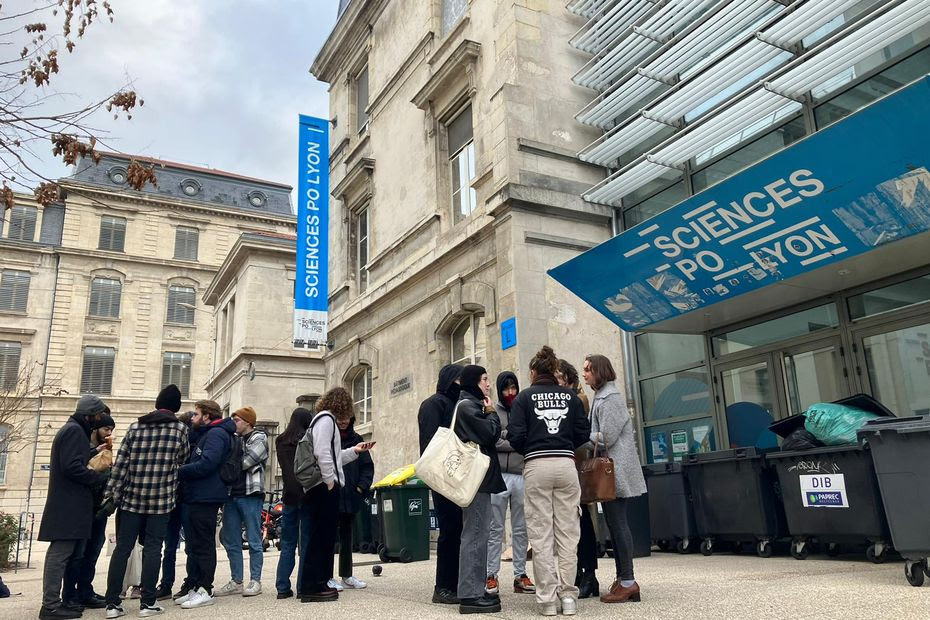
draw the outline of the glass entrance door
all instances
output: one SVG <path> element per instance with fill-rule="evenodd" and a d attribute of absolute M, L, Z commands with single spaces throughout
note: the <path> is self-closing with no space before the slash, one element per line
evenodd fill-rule
<path fill-rule="evenodd" d="M 718 377 L 724 402 L 730 448 L 745 447 L 772 448 L 777 446 L 776 436 L 767 428 L 778 416 L 776 386 L 773 357 L 770 353 L 719 368 Z"/>
<path fill-rule="evenodd" d="M 810 405 L 820 402 L 831 402 L 850 395 L 845 359 L 845 351 L 838 338 L 831 338 L 780 351 L 780 355 L 784 376 L 786 405 L 786 416 L 804 412 Z"/>

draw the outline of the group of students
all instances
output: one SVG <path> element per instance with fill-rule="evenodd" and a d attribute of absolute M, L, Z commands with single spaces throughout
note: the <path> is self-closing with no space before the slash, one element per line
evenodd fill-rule
<path fill-rule="evenodd" d="M 631 420 L 624 398 L 615 384 L 616 374 L 607 356 L 587 355 L 583 367 L 584 382 L 595 392 L 590 408 L 573 365 L 557 358 L 551 347 L 543 347 L 529 362 L 530 387 L 520 390 L 517 375 L 506 371 L 497 376 L 497 402 L 491 403 L 489 376 L 483 366 L 446 365 L 440 370 L 436 393 L 422 402 L 418 415 L 420 449 L 422 453 L 440 426 L 452 429 L 461 440 L 476 443 L 490 459 L 489 469 L 471 504 L 462 508 L 433 490 L 432 494 L 439 527 L 436 574 L 432 602 L 458 605 L 459 613 L 495 613 L 501 610 L 498 580 L 505 514 L 510 505 L 515 593 L 534 593 L 541 615 L 576 614 L 578 599 L 598 594 L 603 603 L 640 601 L 640 590 L 633 573 L 632 538 L 626 515 L 627 500 L 646 492 Z M 589 456 L 593 448 L 614 460 L 616 499 L 602 504 L 615 551 L 616 579 L 602 595 L 596 577 L 596 540 L 589 507 L 580 504 L 581 491 L 576 462 Z M 527 546 L 531 547 L 535 585 L 526 572 Z"/>
<path fill-rule="evenodd" d="M 172 599 L 185 610 L 212 605 L 216 596 L 260 594 L 263 557 L 261 515 L 265 492 L 265 471 L 269 455 L 267 434 L 255 427 L 257 415 L 252 407 L 243 407 L 224 419 L 218 403 L 208 400 L 197 401 L 193 411 L 180 415 L 181 392 L 171 384 L 160 391 L 153 410 L 130 425 L 116 455 L 99 468 L 95 457 L 111 449 L 115 423 L 106 404 L 97 395 L 82 395 L 75 410 L 53 439 L 49 470 L 49 490 L 38 539 L 49 542 L 43 573 L 43 597 L 39 619 L 80 619 L 85 608 L 105 609 L 108 620 L 124 616 L 123 598 L 128 563 L 137 546 L 141 546 L 141 575 L 138 586 L 141 618 L 165 613 L 158 601 Z M 372 482 L 373 468 L 368 445 L 353 431 L 352 399 L 342 387 L 327 391 L 317 404 L 316 414 L 302 408 L 295 410 L 287 429 L 277 440 L 278 458 L 285 480 L 285 511 L 276 584 L 278 599 L 294 596 L 290 583 L 297 548 L 301 551 L 297 590 L 303 602 L 334 600 L 342 588 L 365 588 L 365 583 L 351 575 L 351 519 Z M 94 592 L 92 581 L 106 536 L 108 518 L 116 513 L 116 545 L 110 560 L 104 597 Z M 213 589 L 217 561 L 215 540 L 219 510 L 223 511 L 220 537 L 230 563 L 231 581 L 220 588 Z M 187 573 L 178 592 L 172 595 L 176 552 L 184 529 Z M 301 444 L 319 475 L 313 484 L 300 484 Z M 333 579 L 333 549 L 338 527 L 342 541 L 341 584 Z M 244 585 L 242 529 L 248 542 L 250 580 Z"/>

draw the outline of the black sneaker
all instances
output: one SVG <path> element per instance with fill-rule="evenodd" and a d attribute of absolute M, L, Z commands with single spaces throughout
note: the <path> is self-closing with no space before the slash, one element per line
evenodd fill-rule
<path fill-rule="evenodd" d="M 85 608 L 84 605 L 72 600 L 62 601 L 60 608 L 62 608 L 76 612 L 82 614 Z"/>
<path fill-rule="evenodd" d="M 66 608 L 63 604 L 57 608 L 51 609 L 44 606 L 41 607 L 38 616 L 40 620 L 74 620 L 82 617 L 82 613 Z"/>
<path fill-rule="evenodd" d="M 455 592 L 445 588 L 440 588 L 436 587 L 432 597 L 432 603 L 447 604 L 451 605 L 454 604 L 459 604 L 460 602 Z"/>
<path fill-rule="evenodd" d="M 501 611 L 501 604 L 499 598 L 495 598 L 488 596 L 484 596 L 477 598 L 463 599 L 460 601 L 459 610 L 460 614 L 491 613 L 496 613 Z"/>
<path fill-rule="evenodd" d="M 284 599 L 291 598 L 295 595 L 294 594 L 293 590 L 287 590 L 282 592 L 278 592 L 276 598 L 279 600 Z"/>
<path fill-rule="evenodd" d="M 171 586 L 164 584 L 157 588 L 155 595 L 156 600 L 166 600 L 172 598 Z"/>
<path fill-rule="evenodd" d="M 91 596 L 87 598 L 80 601 L 80 604 L 84 606 L 87 609 L 103 609 L 107 607 L 105 598 L 96 594 L 92 594 Z"/>

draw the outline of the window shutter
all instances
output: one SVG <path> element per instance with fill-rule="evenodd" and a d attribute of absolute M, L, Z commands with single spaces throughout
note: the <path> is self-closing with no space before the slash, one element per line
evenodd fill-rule
<path fill-rule="evenodd" d="M 92 282 L 89 315 L 91 316 L 119 318 L 121 298 L 121 281 L 107 278 L 95 278 Z"/>
<path fill-rule="evenodd" d="M 5 390 L 11 390 L 16 387 L 19 371 L 21 351 L 21 344 L 18 342 L 0 342 L 0 389 Z"/>
<path fill-rule="evenodd" d="M 186 304 L 192 306 L 196 306 L 196 293 L 195 288 L 179 286 L 170 286 L 168 294 L 167 315 L 166 321 L 171 323 L 194 324 L 194 307 L 184 307 L 178 304 Z"/>
<path fill-rule="evenodd" d="M 369 84 L 368 69 L 366 66 L 356 79 L 356 94 L 357 130 L 360 134 L 365 128 L 368 123 L 368 116 L 366 110 L 369 103 Z"/>
<path fill-rule="evenodd" d="M 31 277 L 28 272 L 5 270 L 0 277 L 0 310 L 24 312 L 27 310 L 28 295 Z"/>
<path fill-rule="evenodd" d="M 163 362 L 162 385 L 174 384 L 177 385 L 183 397 L 189 396 L 190 386 L 191 361 L 192 357 L 190 353 L 170 352 L 163 353 Z"/>
<path fill-rule="evenodd" d="M 448 151 L 450 159 L 469 142 L 473 140 L 472 111 L 470 103 L 447 126 L 448 142 Z"/>
<path fill-rule="evenodd" d="M 37 221 L 37 208 L 28 206 L 14 206 L 11 211 L 8 238 L 23 241 L 34 241 Z"/>
<path fill-rule="evenodd" d="M 176 231 L 175 259 L 190 260 L 197 260 L 198 256 L 199 242 L 199 230 L 195 228 L 183 227 L 178 227 Z"/>
<path fill-rule="evenodd" d="M 124 251 L 126 227 L 126 219 L 109 216 L 103 216 L 101 220 L 100 235 L 98 249 L 114 251 Z"/>
<path fill-rule="evenodd" d="M 112 393 L 112 378 L 114 365 L 115 353 L 114 348 L 98 347 L 85 347 L 80 389 L 81 393 L 91 393 L 105 395 Z"/>

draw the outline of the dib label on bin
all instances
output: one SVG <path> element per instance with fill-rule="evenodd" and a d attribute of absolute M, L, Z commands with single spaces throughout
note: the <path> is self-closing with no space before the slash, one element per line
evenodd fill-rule
<path fill-rule="evenodd" d="M 845 508 L 849 507 L 845 483 L 844 474 L 820 474 L 816 475 L 799 475 L 800 489 L 803 507 Z"/>

